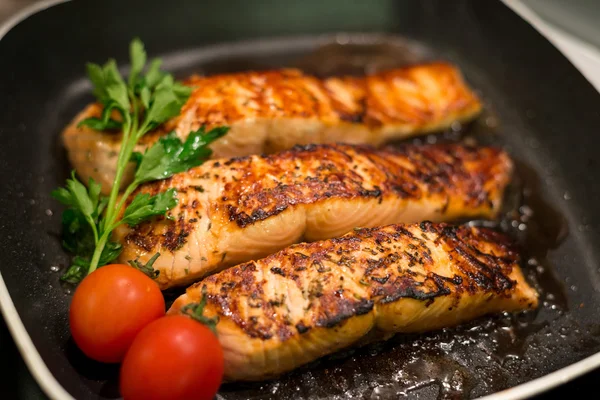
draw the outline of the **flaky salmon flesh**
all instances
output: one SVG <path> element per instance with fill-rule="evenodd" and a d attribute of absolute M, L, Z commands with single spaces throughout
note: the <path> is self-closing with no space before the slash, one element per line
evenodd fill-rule
<path fill-rule="evenodd" d="M 470 120 L 481 111 L 481 102 L 464 81 L 458 69 L 446 63 L 430 63 L 391 70 L 364 77 L 335 77 L 321 80 L 292 69 L 217 75 L 207 77 L 193 76 L 183 83 L 195 88 L 180 114 L 155 131 L 145 135 L 136 149 L 141 152 L 160 137 L 173 130 L 183 139 L 192 131 L 204 126 L 208 129 L 224 125 L 231 128 L 228 134 L 211 145 L 215 159 L 276 152 L 300 144 L 345 142 L 346 143 L 379 145 L 391 139 L 398 139 L 448 127 L 454 122 Z M 113 184 L 121 135 L 114 132 L 101 132 L 76 125 L 86 117 L 99 117 L 102 106 L 91 103 L 65 129 L 62 136 L 71 163 L 85 182 L 91 177 L 101 184 L 104 192 L 108 192 Z M 130 166 L 123 184 L 129 181 L 133 170 Z"/>
<path fill-rule="evenodd" d="M 122 226 L 114 232 L 114 238 L 124 245 L 119 261 L 124 262 L 138 258 L 145 262 L 159 251 L 161 255 L 153 266 L 160 272 L 157 281 L 162 288 L 187 284 L 223 269 L 243 262 L 263 257 L 297 242 L 327 239 L 342 235 L 356 227 L 372 227 L 396 223 L 411 223 L 425 220 L 450 221 L 460 218 L 494 218 L 500 209 L 504 190 L 510 179 L 513 164 L 505 152 L 495 147 L 472 147 L 458 144 L 412 145 L 378 149 L 364 145 L 325 144 L 300 146 L 273 155 L 214 160 L 166 180 L 144 185 L 136 193 L 156 194 L 175 187 L 179 204 L 166 215 L 133 227 Z"/>
<path fill-rule="evenodd" d="M 316 242 L 293 245 L 264 259 L 245 263 L 211 276 L 187 289 L 186 293 L 176 300 L 168 313 L 176 315 L 185 304 L 200 302 L 204 290 L 207 299 L 204 315 L 218 318 L 216 329 L 225 356 L 225 378 L 230 381 L 263 379 L 270 378 L 347 347 L 401 333 L 423 332 L 453 326 L 490 313 L 513 312 L 538 307 L 538 294 L 525 280 L 519 265 L 519 256 L 505 236 L 489 229 L 424 222 L 419 224 L 357 229 L 339 238 Z"/>

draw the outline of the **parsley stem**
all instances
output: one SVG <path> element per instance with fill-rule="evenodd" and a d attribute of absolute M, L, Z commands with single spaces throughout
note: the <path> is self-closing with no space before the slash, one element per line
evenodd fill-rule
<path fill-rule="evenodd" d="M 98 266 L 99 261 L 102 253 L 106 245 L 108 239 L 111 233 L 111 230 L 107 229 L 102 235 L 99 240 L 95 248 L 90 265 L 88 270 L 88 274 L 93 272 Z"/>
<path fill-rule="evenodd" d="M 97 227 L 95 222 L 91 217 L 87 216 L 86 219 L 92 230 L 94 238 L 94 243 L 97 244 L 99 239 L 98 236 L 98 232 Z"/>
<path fill-rule="evenodd" d="M 146 120 L 141 126 L 138 131 L 136 139 L 136 143 L 149 129 L 150 131 L 150 124 L 148 120 Z"/>
<path fill-rule="evenodd" d="M 128 186 L 118 203 L 116 207 L 117 210 L 121 210 L 129 196 L 135 191 L 139 185 L 137 182 L 134 182 Z M 121 224 L 121 221 L 110 221 L 109 230 L 113 230 Z"/>
<path fill-rule="evenodd" d="M 113 186 L 111 189 L 109 200 L 106 210 L 104 228 L 101 236 L 98 241 L 97 234 L 95 231 L 96 245 L 88 273 L 93 272 L 98 266 L 100 257 L 113 230 L 121 224 L 117 219 L 123 206 L 130 195 L 140 184 L 135 181 L 128 186 L 118 202 L 117 199 L 124 172 L 131 158 L 134 148 L 138 141 L 148 129 L 149 125 L 148 121 L 144 121 L 141 127 L 138 128 L 139 122 L 139 104 L 131 90 L 129 95 L 133 111 L 133 118 L 126 115 L 123 133 L 122 143 L 117 162 L 117 169 Z"/>
<path fill-rule="evenodd" d="M 106 208 L 105 221 L 101 234 L 100 239 L 97 240 L 95 248 L 88 272 L 89 273 L 93 272 L 98 266 L 101 254 L 112 231 L 112 226 L 119 211 L 115 207 L 115 205 L 121 184 L 125 168 L 131 157 L 132 147 L 129 143 L 132 137 L 135 138 L 136 136 L 132 131 L 133 124 L 130 116 L 126 114 L 124 117 L 125 122 L 124 125 L 122 142 L 123 144 L 120 149 L 117 162 L 117 169 L 114 182 L 110 194 L 108 203 Z"/>
<path fill-rule="evenodd" d="M 99 260 L 106 243 L 112 232 L 120 223 L 117 219 L 121 210 L 130 194 L 140 185 L 136 181 L 132 182 L 126 189 L 121 198 L 117 204 L 117 199 L 124 172 L 131 158 L 135 145 L 148 128 L 148 121 L 145 121 L 139 129 L 139 105 L 132 91 L 129 95 L 133 110 L 133 118 L 125 115 L 125 123 L 123 131 L 122 145 L 118 156 L 116 176 L 111 191 L 106 211 L 104 228 L 100 240 L 96 239 L 96 245 L 88 273 L 93 272 L 98 266 Z M 98 234 L 95 232 L 96 238 Z"/>
<path fill-rule="evenodd" d="M 123 144 L 120 149 L 117 162 L 117 168 L 115 178 L 111 190 L 108 203 L 106 209 L 106 218 L 109 223 L 105 224 L 105 228 L 111 224 L 113 216 L 115 212 L 115 204 L 120 188 L 125 166 L 129 161 L 131 154 L 128 154 L 128 144 L 132 126 L 131 117 L 126 114 L 122 141 Z"/>
<path fill-rule="evenodd" d="M 138 127 L 139 120 L 139 108 L 138 103 L 134 94 L 132 90 L 129 90 L 128 93 L 133 110 L 133 125 L 132 132 L 136 132 Z"/>

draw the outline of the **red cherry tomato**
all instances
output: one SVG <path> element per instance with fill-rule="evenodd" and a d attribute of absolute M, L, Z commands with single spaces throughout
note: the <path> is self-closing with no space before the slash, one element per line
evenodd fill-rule
<path fill-rule="evenodd" d="M 89 357 L 98 361 L 110 363 L 120 362 L 136 336 L 143 327 L 165 314 L 165 302 L 158 285 L 150 278 L 140 271 L 130 266 L 114 264 L 101 267 L 83 279 L 75 291 L 71 304 L 69 318 L 72 337 L 80 349 Z"/>
<path fill-rule="evenodd" d="M 121 394 L 125 400 L 193 400 L 206 400 L 213 399 L 221 383 L 224 370 L 223 352 L 218 340 L 208 327 L 186 316 L 179 315 L 163 317 L 151 323 L 140 332 L 127 352 L 121 368 Z"/>

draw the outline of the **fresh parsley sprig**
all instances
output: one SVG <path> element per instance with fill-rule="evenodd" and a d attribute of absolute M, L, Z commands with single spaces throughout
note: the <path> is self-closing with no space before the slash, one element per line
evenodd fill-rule
<path fill-rule="evenodd" d="M 147 56 L 142 42 L 135 38 L 130 45 L 131 69 L 126 83 L 113 59 L 102 66 L 90 62 L 87 66 L 87 73 L 93 85 L 93 93 L 103 108 L 100 118 L 87 118 L 78 124 L 97 130 L 111 130 L 120 129 L 122 133 L 121 146 L 117 161 L 116 175 L 108 198 L 100 195 L 100 184 L 90 179 L 87 187 L 77 180 L 74 172 L 64 188 L 59 188 L 52 193 L 55 198 L 68 207 L 63 214 L 63 246 L 75 255 L 72 265 L 62 277 L 69 282 L 78 282 L 87 274 L 117 258 L 121 250 L 120 244 L 110 241 L 111 232 L 122 224 L 136 225 L 152 217 L 164 214 L 177 205 L 176 191 L 171 189 L 153 196 L 139 193 L 122 212 L 130 195 L 143 183 L 166 178 L 199 165 L 209 158 L 212 153 L 208 145 L 225 134 L 229 129 L 221 126 L 205 133 L 204 127 L 190 134 L 183 143 L 174 132 L 161 138 L 143 154 L 133 151 L 142 136 L 178 114 L 191 93 L 191 89 L 175 81 L 171 75 L 160 70 L 161 61 L 155 58 L 146 69 Z M 137 164 L 133 180 L 118 199 L 125 169 L 132 160 Z"/>

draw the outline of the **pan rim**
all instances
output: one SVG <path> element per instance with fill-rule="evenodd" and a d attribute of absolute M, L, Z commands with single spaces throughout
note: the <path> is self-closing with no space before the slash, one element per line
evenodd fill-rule
<path fill-rule="evenodd" d="M 5 320 L 12 337 L 31 374 L 44 393 L 51 399 L 58 400 L 75 400 L 58 381 L 45 363 L 33 342 L 22 321 L 0 272 L 0 312 Z M 518 400 L 542 393 L 559 386 L 600 367 L 600 351 L 579 361 L 543 376 L 507 389 L 481 397 L 480 400 Z M 522 3 L 517 3 L 510 0 L 501 0 L 505 5 L 531 25 L 567 58 L 571 61 L 574 67 L 582 73 L 587 80 L 591 82 L 581 69 L 566 53 L 563 47 L 550 37 L 547 25 Z M 31 16 L 54 6 L 71 1 L 69 0 L 44 0 L 26 7 L 0 25 L 0 42 L 11 29 Z M 217 398 L 223 398 L 219 394 Z"/>
<path fill-rule="evenodd" d="M 558 26 L 552 25 L 544 20 L 521 0 L 501 0 L 504 4 L 528 23 L 534 28 L 567 58 L 586 79 L 591 84 L 600 92 L 600 75 L 594 75 L 592 71 L 595 71 L 600 63 L 600 51 L 593 45 L 584 39 L 577 37 Z"/>

